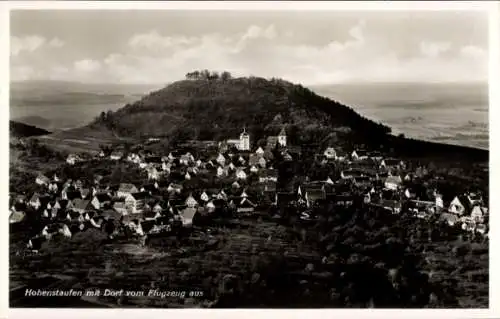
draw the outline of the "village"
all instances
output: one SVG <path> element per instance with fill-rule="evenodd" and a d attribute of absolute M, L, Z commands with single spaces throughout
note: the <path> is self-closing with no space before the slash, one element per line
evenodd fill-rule
<path fill-rule="evenodd" d="M 412 166 L 404 160 L 361 149 L 343 150 L 331 144 L 312 158 L 300 159 L 315 167 L 314 174 L 299 176 L 289 173 L 288 169 L 303 156 L 300 146 L 289 145 L 285 125 L 276 136 L 267 136 L 266 145 L 252 145 L 250 135 L 244 128 L 238 139 L 230 139 L 221 142 L 199 141 L 163 153 L 135 152 L 113 149 L 107 154 L 103 151 L 91 158 L 71 153 L 66 160 L 67 167 L 74 167 L 86 162 L 121 162 L 141 170 L 144 177 L 142 183 L 107 183 L 104 177 L 96 174 L 91 178 L 68 179 L 57 173 L 41 175 L 26 183 L 35 183 L 40 191 L 30 194 L 10 193 L 10 223 L 13 228 L 36 222 L 36 234 L 26 242 L 26 248 L 36 253 L 44 243 L 57 236 L 69 239 L 76 233 L 92 228 L 103 230 L 111 240 L 122 237 L 140 239 L 144 245 L 148 238 L 189 230 L 214 218 L 242 218 L 250 216 L 279 220 L 286 217 L 305 223 L 317 219 L 318 211 L 327 210 L 331 212 L 358 204 L 370 209 L 387 211 L 394 215 L 406 214 L 435 223 L 437 227 L 459 227 L 465 233 L 488 237 L 488 208 L 480 192 L 466 190 L 447 200 L 436 187 L 420 187 L 426 176 L 425 168 Z M 149 142 L 153 143 L 158 141 L 152 137 Z"/>

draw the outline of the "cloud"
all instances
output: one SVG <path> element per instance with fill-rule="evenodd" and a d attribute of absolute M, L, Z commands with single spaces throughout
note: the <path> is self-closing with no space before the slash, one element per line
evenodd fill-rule
<path fill-rule="evenodd" d="M 423 55 L 431 58 L 435 58 L 439 56 L 443 53 L 448 51 L 451 47 L 451 44 L 448 42 L 432 42 L 422 41 L 420 44 L 420 51 Z"/>
<path fill-rule="evenodd" d="M 17 56 L 24 51 L 29 52 L 33 52 L 42 48 L 43 47 L 49 47 L 58 48 L 63 47 L 64 43 L 61 39 L 57 38 L 53 38 L 48 42 L 46 38 L 36 35 L 28 35 L 30 36 L 20 37 L 12 36 L 10 45 L 11 51 L 11 56 Z"/>
<path fill-rule="evenodd" d="M 152 30 L 147 33 L 140 34 L 136 34 L 131 37 L 128 42 L 129 47 L 136 49 L 147 49 L 154 50 L 161 49 L 176 48 L 183 45 L 188 45 L 193 44 L 196 40 L 196 38 L 190 38 L 183 36 L 163 36 L 159 34 L 156 30 Z"/>
<path fill-rule="evenodd" d="M 61 39 L 57 38 L 53 38 L 49 43 L 48 41 L 48 45 L 55 48 L 59 48 L 64 46 L 64 42 Z"/>
<path fill-rule="evenodd" d="M 76 71 L 87 72 L 94 72 L 100 69 L 102 64 L 98 61 L 93 60 L 89 59 L 83 59 L 85 60 L 81 60 L 74 62 L 74 67 Z"/>
<path fill-rule="evenodd" d="M 310 35 L 304 35 L 301 29 L 279 27 L 274 24 L 251 25 L 237 33 L 208 33 L 195 36 L 163 34 L 156 30 L 132 34 L 117 45 L 115 50 L 98 57 L 89 55 L 85 59 L 75 58 L 66 62 L 49 55 L 36 54 L 37 58 L 45 62 L 36 65 L 30 60 L 21 60 L 32 69 L 10 69 L 23 78 L 29 77 L 64 78 L 71 80 L 109 82 L 148 83 L 165 83 L 183 78 L 186 73 L 196 69 L 225 70 L 232 72 L 234 76 L 253 75 L 268 77 L 280 77 L 307 85 L 343 82 L 378 81 L 420 81 L 479 80 L 487 78 L 484 63 L 487 50 L 477 46 L 437 41 L 419 37 L 403 43 L 391 40 L 388 34 L 377 34 L 369 23 L 359 20 L 342 30 L 326 30 L 324 35 L 309 41 Z M 57 38 L 48 41 L 37 37 L 17 42 L 17 52 L 40 50 L 41 46 L 61 47 L 65 44 Z"/>
<path fill-rule="evenodd" d="M 11 41 L 10 45 L 11 51 L 11 55 L 16 56 L 23 51 L 27 51 L 32 52 L 36 50 L 42 46 L 46 42 L 45 38 L 35 35 L 30 36 L 26 36 L 21 38 L 15 36 L 11 37 Z"/>

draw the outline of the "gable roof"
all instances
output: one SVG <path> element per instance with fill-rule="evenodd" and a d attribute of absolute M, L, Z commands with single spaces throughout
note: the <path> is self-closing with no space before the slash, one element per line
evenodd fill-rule
<path fill-rule="evenodd" d="M 398 175 L 396 176 L 388 176 L 385 181 L 385 183 L 401 184 L 402 182 L 402 180 L 400 176 Z"/>
<path fill-rule="evenodd" d="M 135 192 L 137 190 L 136 186 L 130 183 L 121 183 L 118 188 L 118 191 L 121 192 Z"/>
<path fill-rule="evenodd" d="M 136 200 L 143 200 L 149 197 L 151 195 L 147 192 L 134 192 L 136 193 L 132 193 L 131 196 Z"/>
<path fill-rule="evenodd" d="M 192 219 L 196 214 L 198 209 L 194 208 L 187 207 L 179 211 L 179 215 L 180 215 L 185 218 Z"/>
<path fill-rule="evenodd" d="M 72 206 L 74 209 L 78 209 L 82 210 L 86 209 L 89 205 L 90 204 L 90 200 L 86 200 L 80 199 L 77 198 L 72 201 Z"/>

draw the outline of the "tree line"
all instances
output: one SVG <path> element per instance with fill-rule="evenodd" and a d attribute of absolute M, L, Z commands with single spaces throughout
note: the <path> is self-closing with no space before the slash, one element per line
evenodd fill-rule
<path fill-rule="evenodd" d="M 233 78 L 230 72 L 226 71 L 220 72 L 220 73 L 216 71 L 210 71 L 206 69 L 204 70 L 196 70 L 192 72 L 188 72 L 185 76 L 187 80 L 219 80 L 226 81 Z"/>

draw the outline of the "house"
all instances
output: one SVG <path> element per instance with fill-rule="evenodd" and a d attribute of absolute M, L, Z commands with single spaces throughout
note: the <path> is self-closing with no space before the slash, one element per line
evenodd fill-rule
<path fill-rule="evenodd" d="M 457 224 L 459 221 L 459 219 L 457 215 L 449 213 L 444 213 L 440 216 L 439 220 L 443 222 L 446 222 L 449 226 L 453 226 Z"/>
<path fill-rule="evenodd" d="M 260 157 L 258 161 L 258 164 L 261 166 L 259 167 L 265 168 L 267 163 L 266 159 L 264 157 Z"/>
<path fill-rule="evenodd" d="M 414 209 L 412 210 L 417 213 L 434 214 L 436 211 L 435 207 L 435 203 L 432 201 L 415 200 L 411 200 L 409 203 L 409 207 Z"/>
<path fill-rule="evenodd" d="M 354 185 L 359 188 L 365 188 L 370 187 L 372 186 L 372 182 L 370 177 L 366 176 L 357 176 L 359 177 L 355 177 L 353 180 Z"/>
<path fill-rule="evenodd" d="M 345 170 L 343 170 L 340 175 L 341 177 L 341 179 L 352 179 L 357 177 L 361 177 L 365 175 L 362 170 L 350 168 L 351 169 Z"/>
<path fill-rule="evenodd" d="M 70 165 L 73 165 L 78 162 L 82 160 L 81 159 L 78 155 L 74 154 L 69 154 L 66 160 L 66 163 Z"/>
<path fill-rule="evenodd" d="M 26 214 L 24 211 L 25 210 L 17 209 L 13 210 L 15 211 L 11 211 L 9 218 L 9 223 L 13 224 L 22 222 L 25 218 Z"/>
<path fill-rule="evenodd" d="M 416 198 L 416 193 L 412 190 L 408 188 L 407 188 L 404 193 L 404 194 L 407 199 Z"/>
<path fill-rule="evenodd" d="M 385 200 L 383 199 L 381 203 L 381 206 L 385 209 L 393 213 L 394 214 L 399 214 L 401 211 L 402 206 L 400 201 L 394 200 Z"/>
<path fill-rule="evenodd" d="M 399 175 L 397 176 L 389 176 L 385 179 L 384 183 L 384 187 L 387 189 L 393 190 L 397 190 L 401 187 L 402 181 L 401 177 Z"/>
<path fill-rule="evenodd" d="M 255 166 L 251 166 L 250 171 L 252 173 L 256 173 L 260 170 Z"/>
<path fill-rule="evenodd" d="M 468 198 L 471 207 L 475 206 L 476 205 L 482 205 L 483 201 L 482 197 L 480 194 L 476 193 L 468 193 L 467 196 L 467 200 Z"/>
<path fill-rule="evenodd" d="M 113 151 L 110 155 L 110 159 L 113 160 L 118 160 L 122 159 L 124 155 L 123 152 L 119 151 Z"/>
<path fill-rule="evenodd" d="M 448 212 L 454 214 L 458 215 L 462 215 L 466 213 L 466 202 L 462 199 L 458 198 L 461 196 L 456 196 L 451 202 L 448 209 Z"/>
<path fill-rule="evenodd" d="M 91 205 L 91 201 L 89 200 L 78 199 L 74 199 L 72 202 L 72 211 L 78 212 L 82 214 L 86 211 L 95 208 Z"/>
<path fill-rule="evenodd" d="M 276 182 L 270 181 L 264 182 L 262 188 L 263 192 L 271 193 L 275 193 L 277 189 L 277 187 Z"/>
<path fill-rule="evenodd" d="M 323 154 L 327 159 L 336 159 L 336 152 L 334 148 L 332 147 L 327 147 Z"/>
<path fill-rule="evenodd" d="M 243 197 L 242 199 L 237 206 L 236 211 L 239 213 L 253 212 L 256 206 L 256 204 L 255 204 L 246 197 Z"/>
<path fill-rule="evenodd" d="M 337 194 L 333 196 L 333 201 L 336 206 L 350 206 L 353 204 L 354 200 L 352 195 L 348 193 L 344 193 L 346 194 Z"/>
<path fill-rule="evenodd" d="M 386 159 L 383 159 L 380 164 L 381 169 L 382 168 L 391 169 L 396 169 L 403 168 L 404 166 L 404 162 L 401 160 L 399 159 L 390 158 Z"/>
<path fill-rule="evenodd" d="M 97 193 L 94 195 L 93 202 L 94 202 L 93 205 L 97 205 L 100 207 L 95 209 L 100 209 L 104 206 L 111 203 L 111 197 L 108 193 L 102 192 L 101 193 Z"/>
<path fill-rule="evenodd" d="M 150 210 L 148 210 L 144 212 L 143 216 L 146 221 L 153 221 L 160 217 L 161 217 L 161 212 Z"/>
<path fill-rule="evenodd" d="M 176 193 L 178 194 L 182 192 L 183 186 L 179 184 L 174 183 L 170 183 L 168 187 L 167 188 L 167 192 L 172 193 Z"/>
<path fill-rule="evenodd" d="M 204 191 L 203 192 L 200 196 L 200 199 L 205 202 L 208 202 L 210 198 L 209 198 L 208 194 Z"/>
<path fill-rule="evenodd" d="M 179 163 L 186 166 L 190 164 L 192 157 L 191 159 L 192 155 L 189 153 L 182 155 L 181 156 L 179 159 Z"/>
<path fill-rule="evenodd" d="M 259 156 L 263 156 L 264 154 L 264 149 L 263 151 L 262 147 L 258 147 L 258 148 L 255 153 L 255 154 Z"/>
<path fill-rule="evenodd" d="M 222 177 L 226 175 L 226 170 L 224 170 L 220 165 L 217 169 L 217 177 Z"/>
<path fill-rule="evenodd" d="M 191 193 L 186 200 L 185 203 L 185 205 L 188 207 L 193 208 L 198 206 L 198 202 L 196 200 L 192 195 Z"/>
<path fill-rule="evenodd" d="M 268 136 L 267 141 L 266 149 L 271 150 L 275 148 L 278 144 L 278 140 L 279 140 L 278 136 Z"/>
<path fill-rule="evenodd" d="M 218 158 L 217 156 L 216 161 L 219 165 L 224 166 L 226 160 L 224 156 L 220 153 L 219 152 Z"/>
<path fill-rule="evenodd" d="M 158 180 L 160 174 L 159 173 L 157 169 L 153 166 L 150 166 L 146 168 L 146 170 L 148 175 L 148 179 L 151 180 Z"/>
<path fill-rule="evenodd" d="M 285 150 L 286 151 L 281 152 L 281 155 L 284 161 L 292 161 L 293 159 L 293 158 L 289 152 Z"/>
<path fill-rule="evenodd" d="M 245 172 L 243 168 L 238 168 L 236 171 L 236 178 L 240 180 L 245 180 L 247 178 L 247 174 Z"/>
<path fill-rule="evenodd" d="M 141 158 L 138 154 L 132 153 L 131 153 L 127 156 L 127 160 L 130 162 L 136 163 L 137 164 L 141 163 Z"/>
<path fill-rule="evenodd" d="M 317 202 L 326 199 L 326 194 L 323 188 L 317 185 L 304 185 L 304 198 L 306 201 L 307 206 L 309 207 L 313 205 Z"/>
<path fill-rule="evenodd" d="M 258 166 L 259 164 L 259 160 L 264 157 L 263 156 L 258 154 L 250 154 L 249 159 L 248 165 L 251 166 Z"/>
<path fill-rule="evenodd" d="M 37 193 L 34 193 L 30 199 L 28 203 L 28 205 L 34 208 L 34 209 L 38 209 L 41 205 L 41 201 L 40 200 L 41 195 Z"/>
<path fill-rule="evenodd" d="M 184 175 L 185 180 L 191 180 L 191 176 L 188 171 L 187 173 L 186 171 L 185 177 Z"/>
<path fill-rule="evenodd" d="M 368 153 L 366 150 L 354 150 L 351 154 L 351 158 L 354 160 L 364 160 L 369 158 Z"/>
<path fill-rule="evenodd" d="M 162 171 L 169 173 L 171 172 L 172 163 L 162 162 L 161 167 L 162 167 Z"/>
<path fill-rule="evenodd" d="M 209 201 L 206 205 L 207 206 L 205 206 L 208 212 L 211 213 L 215 211 L 216 209 L 216 207 L 213 201 Z"/>
<path fill-rule="evenodd" d="M 35 180 L 35 183 L 39 185 L 49 185 L 50 183 L 50 179 L 44 175 L 42 174 L 41 174 L 37 176 Z"/>
<path fill-rule="evenodd" d="M 334 185 L 334 183 L 332 179 L 328 176 L 325 182 L 325 183 L 330 185 Z"/>
<path fill-rule="evenodd" d="M 220 200 L 227 201 L 227 194 L 223 191 L 225 190 L 221 190 L 216 196 L 216 199 Z"/>
<path fill-rule="evenodd" d="M 479 205 L 475 205 L 477 206 L 474 206 L 471 213 L 471 217 L 474 221 L 478 223 L 482 223 L 484 222 L 484 218 L 488 213 L 488 209 Z"/>
<path fill-rule="evenodd" d="M 269 181 L 276 182 L 278 181 L 278 170 L 274 169 L 264 169 L 259 172 L 259 181 L 260 183 L 264 183 Z"/>
<path fill-rule="evenodd" d="M 131 194 L 133 193 L 137 193 L 138 191 L 137 187 L 135 185 L 128 183 L 121 183 L 117 191 L 117 197 L 122 198 L 126 197 Z"/>
<path fill-rule="evenodd" d="M 245 165 L 246 163 L 246 161 L 244 157 L 240 155 L 238 159 L 238 161 L 240 164 L 241 165 Z"/>
<path fill-rule="evenodd" d="M 119 214 L 120 216 L 124 216 L 129 214 L 129 208 L 128 210 L 124 201 L 118 201 L 113 204 L 113 210 Z"/>
<path fill-rule="evenodd" d="M 179 215 L 183 226 L 188 227 L 192 225 L 193 224 L 193 220 L 197 213 L 197 209 L 193 207 L 187 207 L 179 211 Z"/>
<path fill-rule="evenodd" d="M 101 175 L 94 175 L 94 184 L 99 185 L 101 181 L 103 178 L 103 176 Z"/>
<path fill-rule="evenodd" d="M 145 206 L 146 202 L 146 201 L 150 196 L 150 194 L 146 192 L 137 192 L 127 195 L 125 198 L 125 205 L 128 210 L 133 213 L 138 213 L 142 212 Z"/>
<path fill-rule="evenodd" d="M 240 188 L 240 184 L 236 181 L 234 181 L 231 186 L 233 189 L 238 189 Z"/>
<path fill-rule="evenodd" d="M 444 204 L 442 199 L 442 195 L 438 194 L 436 194 L 435 197 L 435 203 L 436 209 L 439 209 L 440 210 L 444 208 Z"/>
<path fill-rule="evenodd" d="M 59 186 L 58 188 L 58 184 L 54 182 L 55 183 L 50 183 L 48 186 L 48 191 L 52 193 L 57 193 Z"/>
<path fill-rule="evenodd" d="M 74 210 L 67 212 L 66 217 L 66 219 L 70 222 L 76 222 L 83 223 L 85 220 L 83 213 L 79 211 L 75 211 Z"/>

